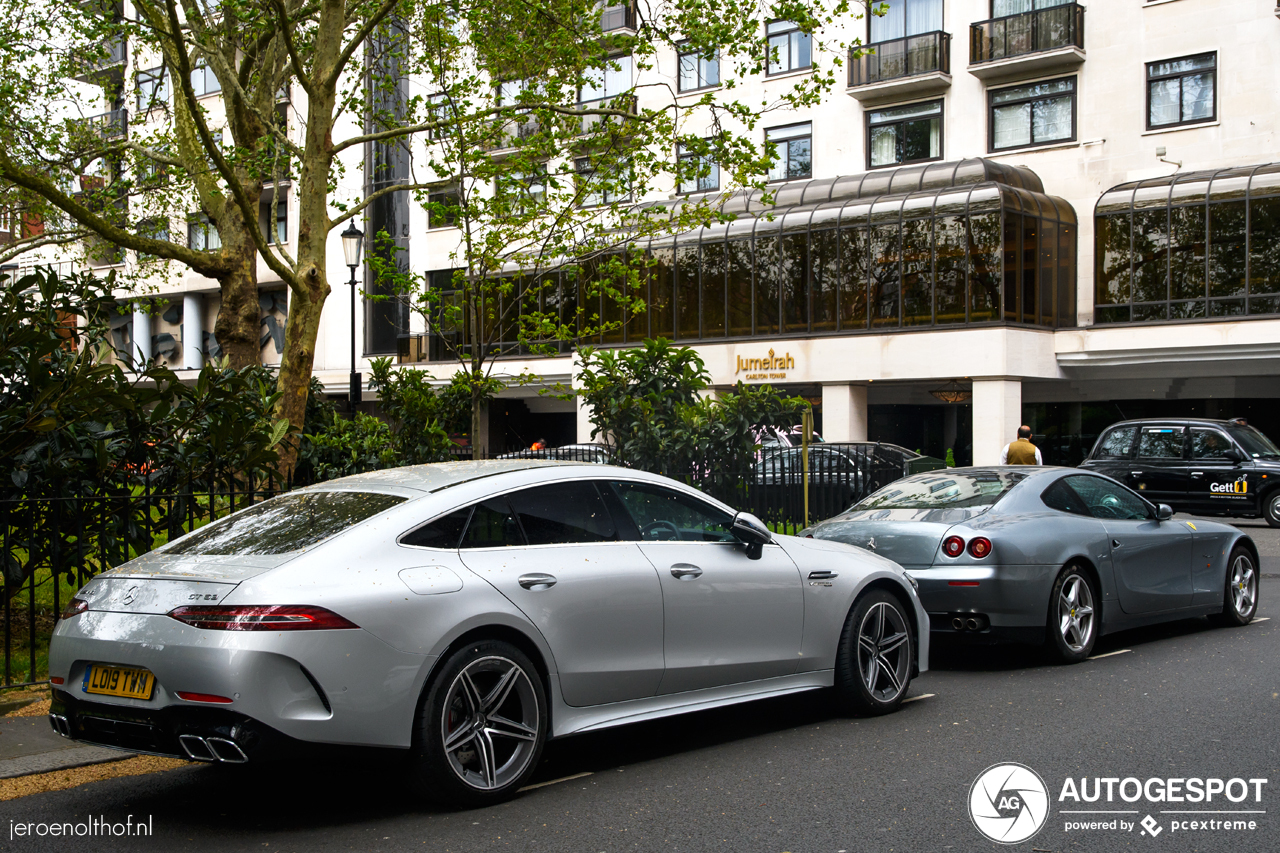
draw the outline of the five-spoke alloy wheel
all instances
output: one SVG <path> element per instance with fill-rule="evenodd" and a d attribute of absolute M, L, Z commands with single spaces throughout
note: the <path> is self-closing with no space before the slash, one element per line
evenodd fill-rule
<path fill-rule="evenodd" d="M 913 672 L 914 641 L 910 619 L 900 599 L 883 590 L 872 590 L 857 601 L 849 614 L 841 637 L 836 664 L 836 696 L 841 709 L 848 712 L 870 715 L 884 714 L 896 709 L 906 694 Z"/>
<path fill-rule="evenodd" d="M 1256 613 L 1258 602 L 1258 575 L 1252 554 L 1245 548 L 1238 546 L 1231 552 L 1227 569 L 1223 612 L 1215 617 L 1213 621 L 1226 626 L 1241 626 L 1249 624 Z"/>
<path fill-rule="evenodd" d="M 1097 638 L 1099 625 L 1099 614 L 1096 606 L 1097 596 L 1091 579 L 1079 566 L 1069 565 L 1060 572 L 1051 593 L 1048 617 L 1048 645 L 1052 653 L 1063 662 L 1074 663 L 1085 660 L 1091 652 Z"/>
<path fill-rule="evenodd" d="M 1276 490 L 1264 499 L 1264 517 L 1269 526 L 1280 528 L 1280 490 Z"/>
<path fill-rule="evenodd" d="M 454 653 L 440 670 L 424 698 L 415 748 L 415 777 L 428 794 L 462 805 L 473 806 L 499 802 L 513 795 L 534 770 L 546 736 L 546 697 L 540 678 L 531 661 L 518 648 L 498 640 L 471 643 Z"/>

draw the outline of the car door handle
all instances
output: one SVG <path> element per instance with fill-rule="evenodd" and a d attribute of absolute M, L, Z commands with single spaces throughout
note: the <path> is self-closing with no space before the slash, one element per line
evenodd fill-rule
<path fill-rule="evenodd" d="M 522 575 L 517 579 L 520 586 L 528 590 L 537 591 L 548 589 L 557 583 L 557 578 L 549 574 L 539 573 L 532 573 Z"/>
<path fill-rule="evenodd" d="M 1204 477 L 1204 472 L 1202 471 L 1192 471 L 1190 474 L 1191 477 L 1195 478 Z"/>
<path fill-rule="evenodd" d="M 1130 476 L 1138 477 L 1143 476 L 1144 472 L 1140 471 L 1131 471 Z"/>
<path fill-rule="evenodd" d="M 808 576 L 808 580 L 832 580 L 838 577 L 836 573 L 829 571 L 812 571 Z"/>
<path fill-rule="evenodd" d="M 695 565 L 684 563 L 678 563 L 671 566 L 671 572 L 672 576 L 680 580 L 691 580 L 701 576 L 703 572 L 701 568 Z"/>
<path fill-rule="evenodd" d="M 1115 539 L 1111 539 L 1111 544 L 1113 548 L 1118 548 L 1122 546 L 1121 542 Z"/>

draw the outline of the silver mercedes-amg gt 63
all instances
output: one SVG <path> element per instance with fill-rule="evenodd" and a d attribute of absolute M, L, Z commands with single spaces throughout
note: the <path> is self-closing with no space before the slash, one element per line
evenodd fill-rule
<path fill-rule="evenodd" d="M 1112 479 L 1077 469 L 1008 466 L 938 470 L 901 479 L 864 499 L 845 512 L 801 532 L 802 536 L 857 545 L 898 562 L 919 583 L 919 595 L 929 615 L 933 637 L 967 641 L 1043 643 L 1063 662 L 1078 662 L 1088 657 L 1101 634 L 1164 621 L 1205 616 L 1226 625 L 1245 625 L 1255 616 L 1258 600 L 1258 552 L 1253 540 L 1231 525 L 1201 520 L 1174 520 L 1168 505 L 1156 505 Z"/>
<path fill-rule="evenodd" d="M 245 763 L 310 742 L 405 749 L 414 782 L 438 798 L 472 806 L 509 798 L 529 779 L 547 738 L 793 692 L 830 688 L 838 710 L 868 715 L 893 711 L 928 660 L 927 618 L 910 579 L 896 563 L 847 545 L 772 534 L 759 520 L 666 478 L 611 466 L 527 460 L 416 466 L 348 477 L 286 494 L 221 519 L 89 581 L 64 613 L 51 642 L 52 724 L 64 736 L 90 743 L 211 762 Z"/>

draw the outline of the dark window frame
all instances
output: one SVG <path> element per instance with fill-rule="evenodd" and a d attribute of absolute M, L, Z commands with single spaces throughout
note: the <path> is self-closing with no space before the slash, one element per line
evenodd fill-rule
<path fill-rule="evenodd" d="M 942 3 L 942 20 L 938 29 L 925 31 L 887 40 L 873 41 L 872 27 L 875 19 L 873 15 L 866 15 L 867 20 L 866 29 L 866 48 L 879 44 L 926 35 L 935 32 L 949 33 L 946 27 L 946 4 Z M 900 2 L 904 4 L 904 32 L 910 28 L 910 8 L 913 0 L 886 0 L 886 2 Z"/>
<path fill-rule="evenodd" d="M 1054 78 L 1034 81 L 987 90 L 988 153 L 996 154 L 1054 145 L 1066 145 L 1078 141 L 1078 120 L 1079 96 L 1078 75 L 1073 74 Z M 997 106 L 1008 106 L 1045 100 L 1044 96 L 1036 97 L 1029 97 L 997 105 L 994 101 L 995 96 L 1011 90 L 1045 84 L 1064 82 L 1071 81 L 1071 90 L 1069 94 L 1062 94 L 1054 97 L 1069 97 L 1071 102 L 1071 136 L 1042 141 L 1033 139 L 1027 144 L 995 148 L 995 110 Z M 1029 135 L 1035 126 L 1034 107 L 1030 119 Z"/>
<path fill-rule="evenodd" d="M 695 49 L 684 49 L 688 42 L 682 42 L 676 45 L 677 59 L 677 92 L 682 94 L 718 88 L 722 85 L 720 73 L 720 56 L 718 48 L 712 58 L 708 58 Z M 690 88 L 685 88 L 683 84 L 683 63 L 686 57 L 692 57 L 697 64 L 695 70 L 695 76 L 701 84 Z M 712 83 L 701 82 L 703 78 L 703 63 L 714 63 L 716 71 L 716 81 Z"/>
<path fill-rule="evenodd" d="M 1218 121 L 1218 83 L 1220 79 L 1218 57 L 1216 50 L 1148 62 L 1144 64 L 1145 77 L 1146 131 L 1156 131 L 1212 123 Z M 1185 60 L 1198 59 L 1203 57 L 1212 57 L 1214 63 L 1209 71 L 1213 75 L 1212 92 L 1212 112 L 1208 118 L 1197 118 L 1162 124 L 1152 124 L 1152 83 L 1172 80 L 1205 73 L 1206 69 L 1199 69 L 1151 77 L 1152 66 Z M 1180 116 L 1184 106 L 1182 82 L 1179 82 L 1179 104 Z"/>
<path fill-rule="evenodd" d="M 866 166 L 869 171 L 921 163 L 938 162 L 945 159 L 945 98 L 937 98 L 926 101 L 879 107 L 865 111 L 864 130 L 866 141 Z M 909 122 L 931 120 L 920 117 L 878 122 L 873 125 L 872 120 L 873 113 L 887 109 L 917 106 L 922 107 L 931 104 L 938 104 L 939 138 L 939 156 L 905 160 L 879 165 L 872 165 L 872 127 L 884 127 L 898 125 L 904 125 Z"/>
<path fill-rule="evenodd" d="M 802 34 L 810 40 L 809 51 L 809 63 L 802 65 L 791 65 L 791 34 L 801 31 L 799 25 L 794 22 L 784 18 L 778 18 L 765 21 L 765 40 L 769 53 L 766 59 L 766 77 L 773 77 L 802 72 L 811 71 L 813 67 L 813 47 L 811 34 Z M 771 41 L 772 37 L 783 35 L 787 36 L 787 67 L 772 71 L 772 48 Z M 790 28 L 771 33 L 769 28 L 776 24 L 789 24 Z"/>
<path fill-rule="evenodd" d="M 698 160 L 709 159 L 714 168 L 715 186 L 703 187 L 699 186 L 692 189 L 685 189 L 683 181 L 677 181 L 677 195 L 693 195 L 706 192 L 715 192 L 720 190 L 720 168 L 718 163 L 708 155 L 701 155 L 695 152 L 686 151 L 684 145 L 677 143 L 676 155 L 678 165 L 681 160 Z M 700 183 L 704 178 L 698 177 L 693 180 Z"/>
<path fill-rule="evenodd" d="M 789 147 L 785 159 L 788 166 L 788 171 L 784 177 L 775 178 L 767 175 L 769 183 L 780 183 L 801 180 L 813 179 L 813 124 L 812 120 L 808 120 L 764 129 L 765 145 L 785 144 Z M 802 174 L 791 174 L 789 170 L 790 156 L 789 148 L 791 143 L 802 139 L 809 139 L 809 172 Z M 807 136 L 798 136 L 781 140 L 774 142 L 770 140 L 769 134 L 774 131 L 783 131 L 793 128 L 801 127 L 806 125 L 810 128 Z"/>
<path fill-rule="evenodd" d="M 169 88 L 169 75 L 166 67 L 162 65 L 157 67 L 138 71 L 136 76 L 137 112 L 144 115 L 154 109 L 160 108 L 169 104 L 170 93 Z"/>

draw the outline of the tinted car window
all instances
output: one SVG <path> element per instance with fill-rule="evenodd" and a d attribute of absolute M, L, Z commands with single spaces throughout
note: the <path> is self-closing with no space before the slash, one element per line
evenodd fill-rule
<path fill-rule="evenodd" d="M 1280 458 L 1280 450 L 1263 434 L 1251 426 L 1228 428 L 1231 434 L 1251 457 L 1258 458 Z"/>
<path fill-rule="evenodd" d="M 733 516 L 714 506 L 682 493 L 649 484 L 616 482 L 611 485 L 640 531 L 642 539 L 648 541 L 733 541 L 731 530 Z"/>
<path fill-rule="evenodd" d="M 488 500 L 476 505 L 460 545 L 461 548 L 488 548 L 524 545 L 524 539 L 517 522 L 511 511 L 507 498 L 504 496 Z"/>
<path fill-rule="evenodd" d="M 1184 431 L 1182 427 L 1155 426 L 1142 428 L 1138 448 L 1138 457 L 1142 459 L 1181 459 L 1183 455 Z"/>
<path fill-rule="evenodd" d="M 1190 453 L 1192 459 L 1203 460 L 1227 460 L 1226 452 L 1231 449 L 1233 445 L 1226 435 L 1220 431 L 1215 429 L 1192 427 L 1190 438 Z"/>
<path fill-rule="evenodd" d="M 1086 516 L 1091 514 L 1080 497 L 1064 481 L 1059 480 L 1048 487 L 1042 494 L 1042 500 L 1049 508 L 1064 512 Z"/>
<path fill-rule="evenodd" d="M 237 556 L 282 554 L 314 545 L 404 501 L 403 497 L 377 493 L 345 491 L 308 491 L 279 496 L 249 509 L 210 524 L 164 550 L 168 554 Z"/>
<path fill-rule="evenodd" d="M 851 508 L 850 512 L 879 509 L 935 509 L 989 507 L 1028 475 L 1016 472 L 982 472 L 967 474 L 957 474 L 949 471 L 917 475 L 897 481 L 871 495 Z"/>
<path fill-rule="evenodd" d="M 1124 519 L 1146 519 L 1151 517 L 1148 505 L 1140 498 L 1119 485 L 1097 477 L 1083 476 L 1070 476 L 1058 482 L 1067 483 L 1079 496 L 1094 517 L 1107 520 Z"/>
<path fill-rule="evenodd" d="M 450 513 L 416 529 L 400 538 L 400 544 L 412 546 L 447 549 L 457 549 L 460 538 L 472 511 L 470 506 Z"/>
<path fill-rule="evenodd" d="M 522 490 L 511 495 L 510 502 L 524 532 L 529 545 L 586 543 L 617 540 L 616 528 L 595 486 L 589 481 L 550 484 Z"/>
<path fill-rule="evenodd" d="M 1121 427 L 1113 430 L 1105 434 L 1100 440 L 1093 454 L 1093 459 L 1120 458 L 1127 458 L 1130 453 L 1138 427 Z"/>

